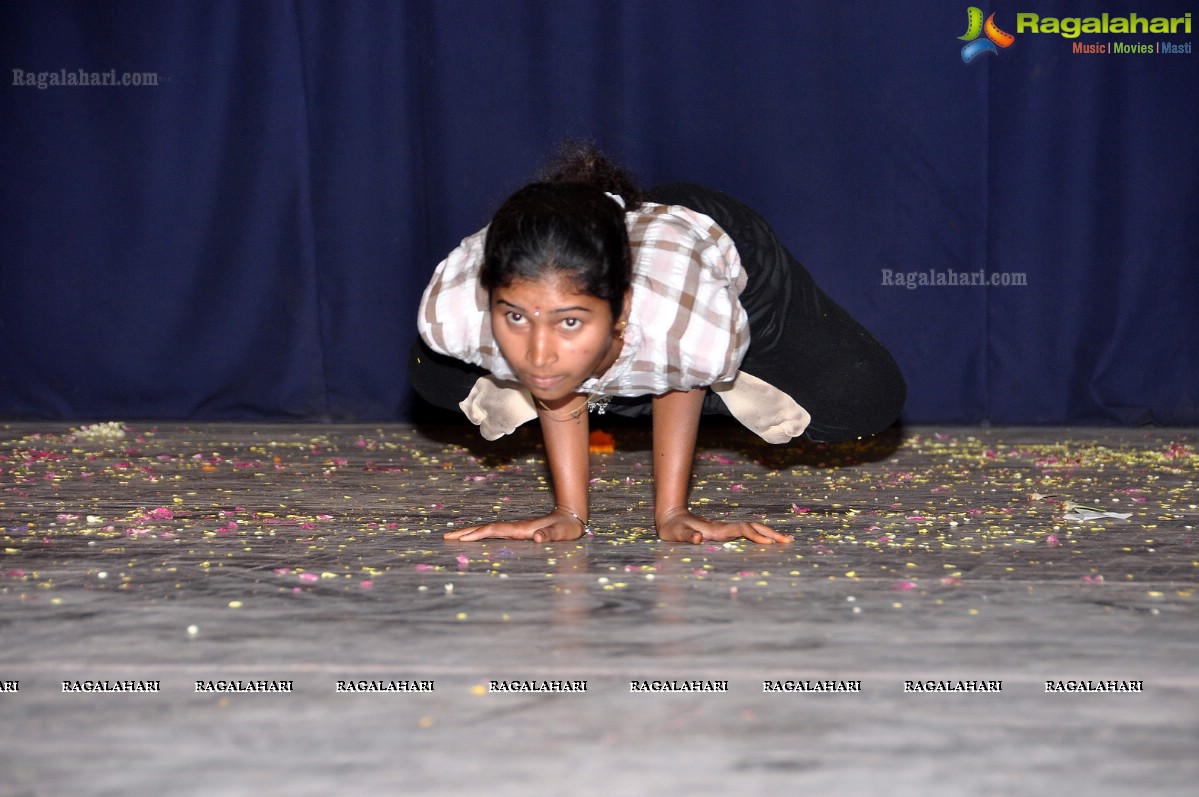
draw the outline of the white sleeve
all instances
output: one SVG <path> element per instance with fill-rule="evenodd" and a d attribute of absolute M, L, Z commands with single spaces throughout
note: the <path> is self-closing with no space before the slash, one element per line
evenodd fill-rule
<path fill-rule="evenodd" d="M 474 364 L 483 365 L 479 353 L 487 312 L 486 296 L 478 284 L 478 275 L 482 263 L 485 229 L 465 239 L 440 263 L 423 294 L 418 313 L 418 330 L 422 338 L 434 351 Z"/>

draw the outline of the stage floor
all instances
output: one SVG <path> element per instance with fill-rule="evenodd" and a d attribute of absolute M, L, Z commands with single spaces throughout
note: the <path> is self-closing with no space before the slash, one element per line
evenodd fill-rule
<path fill-rule="evenodd" d="M 574 543 L 446 543 L 440 536 L 450 526 L 541 510 L 551 504 L 536 433 L 487 444 L 466 427 L 129 424 L 124 439 L 60 424 L 0 424 L 0 522 L 0 794 L 7 795 L 731 795 L 1192 795 L 1199 780 L 1199 545 L 1199 431 L 1171 429 L 917 428 L 852 445 L 772 448 L 730 425 L 703 429 L 692 496 L 696 510 L 713 516 L 757 517 L 796 536 L 790 546 L 660 544 L 653 536 L 648 428 L 617 424 L 615 453 L 593 455 L 592 536 Z M 1128 518 L 1066 519 L 1077 506 Z"/>

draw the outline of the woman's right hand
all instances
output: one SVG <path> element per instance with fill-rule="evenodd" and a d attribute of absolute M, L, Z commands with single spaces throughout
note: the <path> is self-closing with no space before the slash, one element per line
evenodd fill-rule
<path fill-rule="evenodd" d="M 475 541 L 491 538 L 532 540 L 537 543 L 575 540 L 581 538 L 588 529 L 581 519 L 560 509 L 556 509 L 549 514 L 535 518 L 513 521 L 500 521 L 456 529 L 444 534 L 444 540 Z"/>

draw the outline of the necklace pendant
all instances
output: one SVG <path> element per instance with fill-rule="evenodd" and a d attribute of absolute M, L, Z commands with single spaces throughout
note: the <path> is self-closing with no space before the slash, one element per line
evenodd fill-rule
<path fill-rule="evenodd" d="M 593 411 L 598 415 L 604 415 L 612 396 L 604 395 L 594 397 L 587 402 L 587 407 L 589 412 Z"/>

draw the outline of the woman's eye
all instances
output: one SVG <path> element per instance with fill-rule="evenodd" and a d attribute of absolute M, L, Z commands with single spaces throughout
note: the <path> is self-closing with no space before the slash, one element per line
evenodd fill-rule
<path fill-rule="evenodd" d="M 519 323 L 523 321 L 523 315 L 519 313 L 510 311 L 506 314 L 508 319 L 512 323 Z"/>
<path fill-rule="evenodd" d="M 579 319 L 573 318 L 567 318 L 562 321 L 564 326 L 568 329 L 575 329 L 579 327 L 580 323 Z"/>

